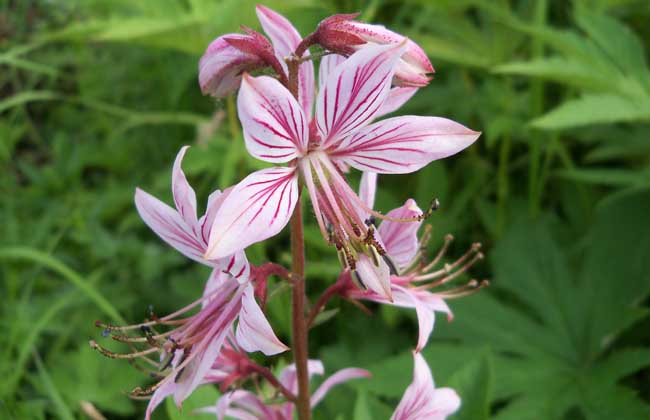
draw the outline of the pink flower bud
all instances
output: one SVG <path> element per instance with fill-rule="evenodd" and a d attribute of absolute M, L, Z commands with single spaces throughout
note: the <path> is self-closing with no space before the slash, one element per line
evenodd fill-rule
<path fill-rule="evenodd" d="M 216 97 L 224 97 L 233 92 L 239 87 L 242 73 L 251 71 L 262 67 L 269 66 L 275 69 L 282 78 L 284 72 L 275 55 L 273 47 L 265 36 L 246 27 L 241 27 L 247 34 L 226 34 L 213 41 L 208 47 L 199 62 L 199 83 L 203 93 Z"/>
<path fill-rule="evenodd" d="M 364 23 L 353 20 L 357 15 L 352 13 L 351 15 L 335 15 L 321 21 L 318 28 L 318 40 L 321 46 L 336 53 L 346 56 L 370 44 L 399 44 L 406 38 L 381 26 Z M 421 47 L 409 39 L 407 43 L 407 47 L 396 69 L 393 83 L 398 86 L 422 87 L 427 85 L 432 78 L 427 74 L 434 73 L 434 68 Z"/>

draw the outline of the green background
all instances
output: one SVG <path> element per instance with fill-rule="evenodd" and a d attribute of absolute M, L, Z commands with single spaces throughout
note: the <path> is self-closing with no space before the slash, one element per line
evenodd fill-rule
<path fill-rule="evenodd" d="M 459 257 L 473 241 L 482 241 L 487 258 L 471 270 L 472 277 L 490 279 L 491 286 L 471 296 L 449 302 L 456 318 L 449 324 L 441 315 L 425 353 L 438 385 L 457 388 L 464 402 L 454 419 L 650 419 L 650 319 L 648 315 L 650 280 L 650 71 L 647 60 L 650 41 L 650 3 L 645 0 L 521 1 L 306 1 L 265 3 L 289 17 L 305 35 L 323 18 L 334 13 L 360 11 L 362 20 L 383 23 L 419 43 L 432 59 L 437 76 L 398 113 L 445 116 L 484 133 L 469 150 L 410 175 L 380 176 L 377 208 L 385 212 L 412 197 L 424 204 L 437 195 L 443 207 L 427 221 L 433 225 L 432 254 L 447 232 L 456 236 L 449 258 Z M 247 156 L 234 110 L 234 98 L 217 101 L 201 95 L 197 81 L 197 60 L 211 40 L 222 33 L 236 31 L 241 23 L 258 29 L 253 1 L 174 0 L 1 1 L 0 22 L 0 419 L 83 418 L 82 403 L 87 401 L 109 419 L 141 418 L 146 403 L 129 401 L 124 392 L 150 381 L 127 363 L 105 359 L 88 348 L 88 339 L 102 337 L 93 320 L 136 323 L 145 318 L 150 303 L 160 315 L 172 311 L 199 297 L 209 272 L 163 244 L 140 220 L 132 203 L 136 185 L 170 203 L 170 167 L 181 145 L 192 144 L 183 165 L 203 207 L 210 191 L 236 183 L 251 171 L 267 165 Z M 334 300 L 338 312 L 311 331 L 310 356 L 323 359 L 328 373 L 352 365 L 372 370 L 374 378 L 337 387 L 316 410 L 316 419 L 387 419 L 410 381 L 417 325 L 413 311 L 374 306 L 370 317 L 346 301 Z M 308 210 L 308 292 L 313 299 L 335 279 L 340 268 L 332 249 L 326 246 Z M 275 280 L 268 315 L 280 338 L 289 342 L 289 290 Z M 258 263 L 271 259 L 289 265 L 288 234 L 284 233 L 249 250 L 249 258 Z M 217 390 L 203 387 L 178 412 L 172 404 L 163 404 L 154 418 L 188 419 L 193 408 L 214 403 Z M 276 368 L 288 364 L 287 354 L 270 359 Z"/>

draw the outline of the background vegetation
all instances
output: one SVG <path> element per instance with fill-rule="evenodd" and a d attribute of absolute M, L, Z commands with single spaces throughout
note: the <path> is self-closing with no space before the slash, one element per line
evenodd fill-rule
<path fill-rule="evenodd" d="M 650 419 L 650 318 L 648 314 L 650 283 L 650 74 L 647 61 L 650 42 L 650 3 L 645 0 L 505 1 L 455 0 L 346 0 L 265 2 L 293 20 L 304 34 L 326 15 L 361 10 L 363 20 L 381 22 L 413 38 L 425 48 L 438 72 L 435 80 L 402 109 L 402 113 L 447 116 L 485 133 L 471 150 L 410 175 L 380 177 L 379 208 L 387 211 L 411 196 L 425 203 L 435 194 L 444 206 L 431 219 L 437 244 L 448 231 L 458 238 L 450 253 L 457 257 L 474 241 L 482 241 L 489 259 L 473 270 L 474 277 L 491 279 L 492 287 L 451 303 L 456 319 L 449 324 L 441 316 L 426 354 L 438 384 L 456 387 L 465 402 L 455 419 Z M 211 39 L 244 24 L 257 28 L 252 0 L 165 0 L 3 1 L 0 13 L 0 291 L 0 418 L 82 418 L 89 402 L 108 418 L 141 418 L 145 404 L 128 400 L 123 392 L 149 381 L 126 363 L 104 359 L 87 347 L 88 339 L 100 336 L 92 321 L 137 322 L 144 317 L 150 304 L 162 315 L 199 296 L 208 272 L 164 245 L 139 219 L 132 202 L 136 185 L 170 201 L 169 184 L 172 160 L 182 144 L 193 144 L 184 163 L 203 203 L 211 190 L 228 186 L 262 165 L 246 154 L 231 99 L 218 102 L 201 96 L 197 82 L 197 60 Z M 337 302 L 340 312 L 312 332 L 311 355 L 323 359 L 328 371 L 351 365 L 370 369 L 376 377 L 336 389 L 317 411 L 317 419 L 387 419 L 411 377 L 410 349 L 416 341 L 416 322 L 412 311 L 376 307 L 372 318 L 346 302 Z M 340 267 L 310 219 L 308 290 L 315 295 L 333 281 Z M 289 339 L 288 290 L 277 282 L 269 314 L 282 339 Z M 270 257 L 288 265 L 287 234 L 252 249 L 250 258 L 258 263 Z M 205 387 L 187 403 L 182 414 L 169 404 L 156 412 L 157 418 L 189 418 L 192 408 L 214 402 L 217 392 Z M 277 367 L 288 363 L 285 355 L 271 360 Z"/>

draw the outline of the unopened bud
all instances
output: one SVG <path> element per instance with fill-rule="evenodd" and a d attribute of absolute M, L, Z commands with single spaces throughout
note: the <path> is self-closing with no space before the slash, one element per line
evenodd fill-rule
<path fill-rule="evenodd" d="M 339 54 L 347 56 L 369 44 L 377 45 L 398 44 L 404 41 L 405 37 L 380 25 L 374 25 L 355 21 L 357 14 L 335 15 L 325 19 L 319 24 L 317 32 L 319 44 L 326 49 Z M 407 48 L 396 68 L 393 83 L 398 86 L 421 87 L 427 85 L 432 78 L 428 75 L 434 72 L 433 66 L 420 46 L 410 40 L 407 40 Z"/>

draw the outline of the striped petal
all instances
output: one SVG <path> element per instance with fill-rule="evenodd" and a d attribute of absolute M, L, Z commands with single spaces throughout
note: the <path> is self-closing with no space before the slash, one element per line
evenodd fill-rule
<path fill-rule="evenodd" d="M 175 204 L 179 213 L 189 226 L 193 226 L 197 223 L 196 196 L 194 191 L 188 182 L 181 166 L 183 158 L 189 146 L 184 146 L 178 153 L 173 166 L 172 179 L 172 191 Z"/>
<path fill-rule="evenodd" d="M 372 46 L 366 47 L 355 53 L 341 64 L 335 67 L 333 72 L 328 75 L 324 86 L 319 92 L 316 105 L 317 125 L 324 140 L 323 147 L 330 145 L 359 129 L 369 123 L 379 110 L 387 96 L 396 65 L 405 47 L 403 43 L 394 45 Z"/>
<path fill-rule="evenodd" d="M 344 56 L 337 54 L 330 54 L 322 57 L 319 67 L 319 76 L 318 80 L 319 84 L 319 90 L 322 90 L 329 75 L 333 73 L 334 69 L 340 64 L 344 62 L 346 58 Z"/>
<path fill-rule="evenodd" d="M 381 173 L 409 173 L 417 170 L 434 160 L 445 158 L 459 152 L 469 146 L 479 137 L 481 133 L 473 131 L 451 120 L 438 117 L 403 116 L 387 119 L 370 125 L 360 130 L 340 143 L 330 152 L 330 156 L 360 170 Z"/>
<path fill-rule="evenodd" d="M 279 233 L 289 221 L 298 198 L 298 184 L 295 168 L 285 167 L 275 167 L 258 171 L 250 175 L 236 185 L 224 201 L 215 217 L 215 222 L 212 227 L 208 249 L 204 257 L 208 259 L 222 258 L 243 249 L 252 244 L 266 239 Z"/>
<path fill-rule="evenodd" d="M 284 17 L 278 13 L 262 5 L 256 6 L 256 13 L 261 25 L 265 32 L 271 40 L 278 59 L 286 71 L 287 69 L 285 58 L 291 56 L 301 41 L 302 37 L 292 24 Z M 307 60 L 299 66 L 298 74 L 299 92 L 299 101 L 305 115 L 311 115 L 312 107 L 314 96 L 314 69 L 312 60 Z"/>
<path fill-rule="evenodd" d="M 196 237 L 192 227 L 188 225 L 184 218 L 175 210 L 169 206 L 143 190 L 136 188 L 135 199 L 136 208 L 144 222 L 159 236 L 167 243 L 187 257 L 204 264 L 211 264 L 202 257 L 206 249 L 206 245 L 201 239 Z"/>
<path fill-rule="evenodd" d="M 364 172 L 362 175 L 359 190 L 359 196 L 368 207 L 372 209 L 374 206 L 376 191 L 377 178 L 377 174 L 372 172 Z"/>
<path fill-rule="evenodd" d="M 247 352 L 261 351 L 268 356 L 277 354 L 290 349 L 277 338 L 264 314 L 254 298 L 254 290 L 252 285 L 248 284 L 242 297 L 242 306 L 239 317 L 239 322 L 236 333 L 237 343 Z"/>
<path fill-rule="evenodd" d="M 392 302 L 392 295 L 390 275 L 390 270 L 387 264 L 382 259 L 377 266 L 369 257 L 364 254 L 360 254 L 357 262 L 356 271 L 356 275 L 366 288 L 391 302 Z"/>
<path fill-rule="evenodd" d="M 383 221 L 379 227 L 378 231 L 382 241 L 388 253 L 395 263 L 401 268 L 408 266 L 415 256 L 419 248 L 417 234 L 422 222 L 421 221 L 411 222 L 401 222 Z M 386 215 L 395 218 L 412 218 L 423 213 L 414 200 L 410 199 L 401 207 L 392 210 Z"/>
<path fill-rule="evenodd" d="M 412 87 L 393 87 L 389 92 L 386 99 L 382 105 L 375 118 L 379 118 L 379 117 L 396 111 L 403 105 L 417 92 L 418 88 Z"/>
<path fill-rule="evenodd" d="M 287 89 L 277 80 L 268 76 L 254 77 L 244 74 L 237 102 L 238 106 L 239 117 L 243 128 L 245 141 L 249 153 L 260 160 L 275 163 L 287 162 L 299 156 L 306 150 L 309 132 L 308 122 L 299 104 Z"/>
<path fill-rule="evenodd" d="M 414 379 L 405 392 L 396 410 L 390 420 L 443 420 L 448 416 L 457 411 L 460 406 L 460 399 L 454 390 L 447 388 L 435 389 L 433 380 L 430 369 L 422 355 L 418 352 L 414 352 Z"/>
<path fill-rule="evenodd" d="M 355 368 L 347 368 L 339 371 L 328 377 L 313 394 L 310 400 L 310 404 L 313 409 L 325 396 L 331 388 L 337 385 L 348 381 L 354 379 L 371 377 L 371 373 L 363 369 Z"/>

